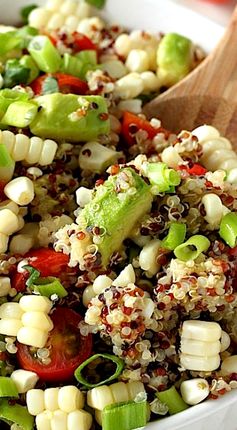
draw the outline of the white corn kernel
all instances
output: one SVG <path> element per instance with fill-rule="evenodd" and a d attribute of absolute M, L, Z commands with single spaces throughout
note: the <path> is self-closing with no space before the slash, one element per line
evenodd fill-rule
<path fill-rule="evenodd" d="M 197 371 L 203 371 L 207 372 L 215 370 L 220 366 L 220 358 L 219 354 L 217 355 L 207 357 L 205 356 L 201 356 L 203 357 L 192 355 L 180 353 L 180 362 L 181 366 L 185 368 L 185 369 Z"/>
<path fill-rule="evenodd" d="M 220 198 L 220 197 L 213 193 L 209 193 L 209 194 L 204 195 L 201 200 L 202 204 L 204 205 L 205 213 L 204 219 L 211 225 L 219 225 L 221 221 L 223 215 L 222 202 Z"/>
<path fill-rule="evenodd" d="M 146 51 L 141 49 L 132 49 L 129 53 L 125 64 L 127 68 L 130 72 L 136 72 L 141 73 L 146 71 L 149 70 L 149 57 Z"/>
<path fill-rule="evenodd" d="M 21 327 L 18 332 L 17 335 L 17 340 L 24 345 L 33 346 L 37 348 L 43 348 L 45 345 L 47 341 L 48 337 L 48 332 L 42 330 L 26 326 L 28 327 Z"/>
<path fill-rule="evenodd" d="M 48 139 L 46 139 L 45 141 L 44 139 L 42 151 L 38 162 L 40 164 L 38 165 L 45 166 L 51 164 L 53 160 L 57 150 L 58 146 L 56 142 L 52 140 Z"/>
<path fill-rule="evenodd" d="M 88 305 L 93 297 L 95 297 L 95 295 L 96 295 L 94 290 L 93 285 L 90 285 L 86 287 L 83 292 L 82 299 L 83 305 L 86 307 L 88 307 Z"/>
<path fill-rule="evenodd" d="M 61 388 L 60 388 L 58 396 L 58 400 L 59 408 L 63 411 L 69 413 L 74 411 L 78 409 L 82 409 L 84 406 L 84 397 L 82 393 L 76 386 L 69 385 Z"/>
<path fill-rule="evenodd" d="M 38 311 L 42 312 L 49 313 L 52 307 L 52 303 L 48 298 L 43 296 L 29 295 L 24 295 L 26 296 L 22 296 L 19 302 L 19 304 L 23 310 L 23 311 L 27 312 L 28 311 Z"/>
<path fill-rule="evenodd" d="M 64 21 L 64 26 L 66 27 L 69 32 L 73 33 L 77 28 L 79 24 L 79 20 L 77 16 L 73 15 L 69 15 L 68 17 L 67 15 L 65 22 Z"/>
<path fill-rule="evenodd" d="M 87 188 L 83 187 L 79 187 L 76 191 L 76 201 L 79 207 L 83 208 L 92 200 L 93 190 L 91 190 Z"/>
<path fill-rule="evenodd" d="M 78 425 L 80 426 L 80 430 L 88 430 L 91 428 L 92 424 L 92 415 L 89 413 L 83 410 L 77 410 L 70 413 L 69 414 L 67 420 L 67 430 L 76 430 L 78 429 Z"/>
<path fill-rule="evenodd" d="M 0 253 L 5 253 L 7 251 L 8 247 L 9 236 L 2 233 L 0 233 Z"/>
<path fill-rule="evenodd" d="M 12 372 L 11 377 L 14 382 L 15 382 L 17 389 L 19 393 L 25 393 L 30 390 L 34 388 L 36 384 L 39 379 L 38 375 L 34 372 L 33 372 L 26 370 L 21 369 L 17 369 Z"/>
<path fill-rule="evenodd" d="M 91 8 L 89 4 L 84 1 L 80 1 L 77 8 L 75 15 L 81 20 L 90 16 L 91 10 Z"/>
<path fill-rule="evenodd" d="M 215 322 L 202 321 L 198 320 L 187 320 L 183 322 L 182 331 L 182 337 L 185 338 L 204 341 L 205 342 L 212 342 L 216 340 L 219 340 L 221 336 L 221 328 L 219 324 Z"/>
<path fill-rule="evenodd" d="M 0 232 L 8 236 L 12 234 L 18 230 L 19 224 L 17 215 L 14 214 L 11 210 L 7 209 L 2 209 L 0 212 Z"/>
<path fill-rule="evenodd" d="M 129 400 L 134 400 L 138 394 L 142 393 L 146 393 L 145 392 L 144 384 L 142 382 L 138 381 L 133 381 L 126 384 L 126 385 L 129 395 Z"/>
<path fill-rule="evenodd" d="M 30 145 L 28 153 L 25 159 L 25 161 L 29 164 L 33 164 L 37 163 L 40 157 L 43 147 L 43 141 L 41 138 L 34 136 L 30 139 Z"/>
<path fill-rule="evenodd" d="M 226 181 L 232 184 L 237 184 L 237 167 L 233 168 L 228 172 L 228 173 Z"/>
<path fill-rule="evenodd" d="M 11 239 L 9 247 L 10 252 L 14 254 L 19 254 L 23 255 L 30 251 L 31 247 L 32 249 L 34 245 L 34 238 L 29 235 L 25 234 L 17 234 Z"/>
<path fill-rule="evenodd" d="M 230 356 L 224 359 L 221 366 L 221 372 L 225 375 L 231 374 L 233 373 L 237 373 L 237 355 L 232 355 L 234 356 Z"/>
<path fill-rule="evenodd" d="M 118 104 L 118 109 L 122 111 L 128 111 L 133 113 L 138 114 L 142 112 L 142 100 L 138 99 L 128 99 L 126 100 L 121 100 Z"/>
<path fill-rule="evenodd" d="M 230 337 L 228 333 L 222 330 L 220 342 L 221 344 L 221 348 L 220 352 L 222 352 L 228 349 L 230 345 L 231 341 Z"/>
<path fill-rule="evenodd" d="M 51 430 L 51 428 L 52 412 L 45 410 L 36 416 L 35 421 L 37 430 Z"/>
<path fill-rule="evenodd" d="M 125 287 L 130 283 L 135 283 L 135 278 L 136 280 L 134 269 L 132 265 L 133 264 L 129 264 L 121 271 L 117 278 L 113 281 L 112 285 L 119 287 L 117 286 Z"/>
<path fill-rule="evenodd" d="M 46 27 L 48 22 L 51 17 L 52 13 L 51 11 L 44 8 L 36 8 L 31 11 L 29 15 L 29 25 L 36 28 L 40 29 L 41 28 Z"/>
<path fill-rule="evenodd" d="M 0 318 L 9 319 L 15 319 L 20 320 L 23 314 L 23 312 L 19 304 L 20 303 L 10 302 L 6 302 L 8 303 L 3 303 L 0 307 Z"/>
<path fill-rule="evenodd" d="M 208 383 L 205 379 L 201 378 L 197 378 L 188 380 L 182 382 L 180 387 L 181 395 L 183 399 L 187 404 L 191 405 L 195 405 L 199 403 L 205 399 L 209 394 L 210 391 Z"/>
<path fill-rule="evenodd" d="M 52 321 L 49 316 L 44 313 L 45 312 L 35 311 L 28 311 L 23 314 L 22 319 L 23 326 L 36 328 L 37 329 L 45 331 L 51 331 L 53 329 L 53 325 Z"/>
<path fill-rule="evenodd" d="M 95 419 L 98 424 L 102 427 L 102 411 L 98 410 L 95 410 Z"/>
<path fill-rule="evenodd" d="M 61 7 L 64 1 L 65 0 L 48 0 L 46 3 L 46 8 L 53 11 L 57 11 L 60 10 Z"/>
<path fill-rule="evenodd" d="M 6 147 L 9 153 L 10 154 L 11 154 L 15 143 L 15 137 L 13 133 L 8 130 L 3 130 L 5 131 L 0 131 L 0 143 L 3 143 Z"/>
<path fill-rule="evenodd" d="M 19 134 L 16 134 L 15 139 L 14 145 L 11 153 L 11 157 L 12 157 L 14 161 L 20 161 L 24 160 L 27 154 L 29 149 L 30 141 L 28 137 L 26 135 L 17 133 Z"/>
<path fill-rule="evenodd" d="M 155 239 L 147 243 L 143 248 L 140 253 L 139 258 L 139 264 L 142 269 L 148 272 L 149 275 L 155 275 L 158 271 L 160 269 L 160 265 L 157 261 L 158 252 L 161 246 L 161 242 L 157 239 Z"/>
<path fill-rule="evenodd" d="M 189 354 L 197 356 L 213 356 L 220 353 L 221 345 L 219 340 L 211 342 L 205 342 L 198 340 L 194 340 L 181 337 L 181 349 L 182 353 Z"/>
<path fill-rule="evenodd" d="M 96 295 L 100 294 L 105 288 L 109 288 L 112 284 L 112 280 L 106 275 L 98 275 L 94 281 L 93 286 L 94 291 Z"/>
<path fill-rule="evenodd" d="M 156 91 L 159 89 L 160 85 L 159 79 L 158 78 L 155 73 L 154 73 L 150 71 L 146 71 L 142 73 L 140 75 L 143 81 L 144 87 L 144 92 L 151 92 Z"/>
<path fill-rule="evenodd" d="M 171 146 L 169 146 L 162 151 L 161 156 L 161 160 L 165 163 L 166 163 L 168 167 L 172 168 L 176 168 L 178 165 L 183 163 L 183 161 L 178 152 L 177 149 Z"/>
<path fill-rule="evenodd" d="M 192 134 L 196 136 L 198 139 L 200 143 L 211 139 L 215 139 L 219 137 L 220 135 L 219 131 L 214 127 L 209 125 L 203 125 L 196 128 L 192 131 Z"/>
<path fill-rule="evenodd" d="M 59 388 L 49 388 L 44 391 L 44 396 L 45 406 L 46 410 L 53 411 L 55 411 L 59 409 L 58 398 L 59 392 Z"/>
<path fill-rule="evenodd" d="M 75 1 L 69 0 L 65 0 L 60 8 L 60 12 L 65 15 L 73 15 L 76 11 L 77 6 L 77 2 Z"/>
<path fill-rule="evenodd" d="M 118 152 L 106 147 L 95 141 L 90 141 L 85 144 L 81 149 L 79 156 L 79 167 L 84 170 L 88 170 L 97 173 L 101 173 L 110 165 L 115 163 L 119 157 L 121 153 Z M 88 157 L 88 151 L 90 155 Z"/>
<path fill-rule="evenodd" d="M 17 204 L 11 200 L 9 199 L 7 199 L 0 203 L 0 210 L 4 209 L 8 209 L 16 215 L 18 215 L 19 211 L 19 208 Z"/>
<path fill-rule="evenodd" d="M 11 288 L 11 281 L 9 277 L 5 276 L 1 276 L 0 279 L 0 297 L 2 297 L 7 296 Z"/>
<path fill-rule="evenodd" d="M 128 34 L 122 34 L 118 36 L 114 44 L 115 51 L 120 55 L 126 57 L 128 57 L 127 56 L 132 48 L 132 42 Z"/>
<path fill-rule="evenodd" d="M 5 187 L 4 190 L 5 195 L 10 199 L 16 203 L 21 206 L 28 205 L 34 198 L 34 189 L 33 182 L 27 177 L 21 176 L 23 177 L 18 177 L 9 182 Z"/>
<path fill-rule="evenodd" d="M 60 29 L 63 25 L 64 23 L 65 17 L 59 13 L 53 13 L 53 14 L 49 20 L 47 24 L 47 28 L 51 30 L 56 30 Z"/>
<path fill-rule="evenodd" d="M 21 230 L 24 226 L 25 222 L 23 216 L 19 215 L 21 214 L 19 212 L 18 219 L 18 227 L 17 231 Z"/>
<path fill-rule="evenodd" d="M 112 394 L 111 387 L 103 385 L 103 386 L 96 387 L 91 390 L 88 391 L 87 396 L 87 401 L 88 405 L 95 409 L 101 410 L 101 412 L 104 408 L 106 406 L 114 403 L 114 400 Z"/>
<path fill-rule="evenodd" d="M 0 320 L 0 333 L 9 336 L 17 336 L 18 333 L 22 326 L 22 324 L 21 320 L 17 319 L 5 319 L 5 318 Z"/>
<path fill-rule="evenodd" d="M 138 73 L 129 73 L 129 74 L 120 79 L 116 81 L 115 85 L 114 94 L 116 97 L 120 97 L 122 99 L 129 99 L 134 98 L 141 94 L 143 92 L 144 88 L 144 84 L 142 79 Z"/>
<path fill-rule="evenodd" d="M 30 414 L 34 416 L 35 416 L 41 413 L 45 410 L 44 395 L 44 391 L 40 389 L 31 389 L 33 390 L 29 390 L 26 395 L 26 400 L 27 408 Z"/>
<path fill-rule="evenodd" d="M 88 38 L 93 37 L 93 33 L 94 33 L 97 31 L 101 31 L 104 27 L 104 22 L 98 17 L 89 17 L 91 18 L 87 18 L 81 19 L 78 25 L 77 30 L 80 33 L 85 34 Z"/>
<path fill-rule="evenodd" d="M 128 384 L 126 384 L 122 382 L 118 382 L 111 385 L 110 386 L 112 392 L 113 398 L 114 399 L 113 403 L 118 403 L 131 400 L 130 399 L 130 397 L 127 387 L 128 389 Z"/>
<path fill-rule="evenodd" d="M 51 430 L 67 430 L 67 419 L 68 415 L 67 413 L 62 411 L 63 410 L 58 410 L 54 412 L 51 420 Z"/>
<path fill-rule="evenodd" d="M 109 60 L 111 61 L 107 61 L 102 64 L 102 69 L 108 73 L 110 77 L 111 77 L 114 79 L 119 79 L 126 75 L 128 72 L 128 70 L 122 61 L 118 60 Z"/>
<path fill-rule="evenodd" d="M 115 132 L 116 133 L 120 133 L 121 131 L 121 124 L 119 120 L 114 115 L 110 114 L 109 117 L 110 121 L 110 125 L 111 131 Z"/>

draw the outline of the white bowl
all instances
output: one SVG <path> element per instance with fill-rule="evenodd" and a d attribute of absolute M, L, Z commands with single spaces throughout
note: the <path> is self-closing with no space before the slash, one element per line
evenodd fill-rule
<path fill-rule="evenodd" d="M 129 28 L 149 30 L 157 32 L 175 31 L 190 37 L 194 41 L 199 44 L 208 52 L 214 48 L 221 37 L 224 31 L 223 27 L 200 15 L 192 11 L 169 0 L 107 0 L 106 6 L 101 15 L 113 23 L 123 24 Z M 237 430 L 237 392 L 233 391 L 216 400 L 210 400 L 189 409 L 181 413 L 165 419 L 161 421 L 148 424 L 146 428 L 152 430 Z M 12 24 L 19 21 L 19 9 L 24 5 L 35 3 L 44 4 L 44 0 L 33 1 L 31 0 L 0 0 L 0 19 L 1 23 Z"/>

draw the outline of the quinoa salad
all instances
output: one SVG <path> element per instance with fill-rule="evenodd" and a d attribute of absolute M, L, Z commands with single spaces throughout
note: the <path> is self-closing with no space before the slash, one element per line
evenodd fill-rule
<path fill-rule="evenodd" d="M 148 422 L 164 419 L 208 399 L 217 399 L 237 386 L 237 156 L 228 140 L 210 125 L 203 125 L 191 131 L 184 130 L 177 134 L 163 128 L 159 118 L 147 119 L 141 111 L 144 104 L 181 80 L 202 61 L 206 54 L 192 41 L 177 33 L 157 34 L 139 30 L 129 31 L 113 23 L 104 22 L 94 8 L 103 8 L 104 0 L 48 0 L 44 7 L 28 6 L 22 10 L 22 27 L 0 27 L 0 428 L 15 430 L 130 430 L 146 427 Z"/>

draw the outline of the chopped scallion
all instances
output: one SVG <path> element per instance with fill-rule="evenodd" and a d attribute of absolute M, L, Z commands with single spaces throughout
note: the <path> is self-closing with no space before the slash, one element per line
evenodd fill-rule
<path fill-rule="evenodd" d="M 106 406 L 103 410 L 102 415 L 102 430 L 131 430 L 140 428 L 146 426 L 148 419 L 148 406 L 146 401 L 137 402 L 133 401 L 128 401 L 114 404 Z"/>
<path fill-rule="evenodd" d="M 14 163 L 12 159 L 9 154 L 7 147 L 4 144 L 0 144 L 0 167 L 11 167 Z"/>
<path fill-rule="evenodd" d="M 18 398 L 18 391 L 14 381 L 10 377 L 0 376 L 0 398 L 5 397 L 11 397 Z"/>
<path fill-rule="evenodd" d="M 26 101 L 18 101 L 11 103 L 1 121 L 3 125 L 4 124 L 17 127 L 22 128 L 29 126 L 35 117 L 37 113 L 38 109 L 37 105 L 35 103 Z"/>
<path fill-rule="evenodd" d="M 48 297 L 50 297 L 55 294 L 56 295 L 60 298 L 62 298 L 68 295 L 67 291 L 63 286 L 58 278 L 54 277 L 43 277 L 41 278 L 37 278 L 33 283 L 32 287 L 34 291 L 35 292 L 39 293 L 43 296 Z"/>
<path fill-rule="evenodd" d="M 5 399 L 0 401 L 0 420 L 6 421 L 8 424 L 11 423 L 16 424 L 22 428 L 24 430 L 33 430 L 34 426 L 34 416 L 30 415 L 26 407 L 22 406 L 18 404 L 12 404 L 14 405 L 9 404 L 7 399 L 6 401 Z"/>
<path fill-rule="evenodd" d="M 95 7 L 100 9 L 103 8 L 106 2 L 106 0 L 86 0 L 87 3 Z"/>
<path fill-rule="evenodd" d="M 159 193 L 160 192 L 165 192 L 170 191 L 170 188 L 172 188 L 180 184 L 181 178 L 179 172 L 176 171 L 172 169 L 169 169 L 167 165 L 164 163 L 160 162 L 158 163 L 148 163 L 146 167 L 146 174 L 150 181 L 152 185 L 156 186 Z"/>
<path fill-rule="evenodd" d="M 54 46 L 48 37 L 43 35 L 40 35 L 33 38 L 30 42 L 28 48 L 30 54 L 36 63 L 40 70 L 46 73 L 53 73 L 57 72 L 60 68 L 61 62 L 61 57 L 58 51 Z"/>
<path fill-rule="evenodd" d="M 222 219 L 220 226 L 219 234 L 222 239 L 226 242 L 226 244 L 232 248 L 236 246 L 237 240 L 237 213 L 232 212 L 225 215 Z"/>
<path fill-rule="evenodd" d="M 172 386 L 172 387 L 164 391 L 158 392 L 156 394 L 159 400 L 167 405 L 169 412 L 170 416 L 171 415 L 184 411 L 188 408 L 188 406 L 184 401 L 174 386 Z"/>
<path fill-rule="evenodd" d="M 161 246 L 170 250 L 173 250 L 178 246 L 183 243 L 186 233 L 186 225 L 182 223 L 174 222 L 173 221 L 170 225 L 169 229 L 168 234 L 163 240 Z"/>
<path fill-rule="evenodd" d="M 30 68 L 26 67 L 20 63 L 20 60 L 16 59 L 12 59 L 7 61 L 5 68 L 5 72 L 3 77 L 4 79 L 4 86 L 10 88 L 16 85 L 21 84 L 27 84 L 30 74 Z"/>
<path fill-rule="evenodd" d="M 26 287 L 27 285 L 30 289 L 34 283 L 40 276 L 40 272 L 36 269 L 33 267 L 29 265 L 26 265 L 22 267 L 23 269 L 28 271 L 30 274 L 30 276 L 26 282 Z"/>
<path fill-rule="evenodd" d="M 124 361 L 118 357 L 113 355 L 99 353 L 92 356 L 81 364 L 76 370 L 74 373 L 76 379 L 87 388 L 92 388 L 107 384 L 113 380 L 118 378 L 118 377 L 121 373 L 124 367 Z M 98 360 L 102 359 L 110 361 L 116 365 L 116 369 L 111 376 L 97 383 L 90 383 L 82 374 L 82 373 L 87 366 L 94 361 L 100 361 Z"/>
<path fill-rule="evenodd" d="M 184 243 L 183 243 L 175 248 L 174 253 L 177 258 L 183 261 L 195 260 L 201 253 L 207 251 L 210 245 L 210 243 L 209 239 L 202 235 L 195 235 L 191 237 Z"/>

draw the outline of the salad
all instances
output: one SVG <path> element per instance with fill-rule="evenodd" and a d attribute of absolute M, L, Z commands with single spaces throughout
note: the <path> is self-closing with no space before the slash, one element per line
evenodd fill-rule
<path fill-rule="evenodd" d="M 237 386 L 237 188 L 237 157 L 229 142 L 213 126 L 203 125 L 191 131 L 183 130 L 177 135 L 165 129 L 157 118 L 147 119 L 142 112 L 143 104 L 176 83 L 200 63 L 205 54 L 192 41 L 178 34 L 154 34 L 144 31 L 128 32 L 117 25 L 110 25 L 94 14 L 92 6 L 103 7 L 103 1 L 48 0 L 45 7 L 27 7 L 22 12 L 25 25 L 19 28 L 2 26 L 0 36 L 1 82 L 0 99 L 0 421 L 9 424 L 12 430 L 69 430 L 110 429 L 131 430 L 143 427 L 148 423 L 180 412 L 209 398 L 216 399 Z"/>

